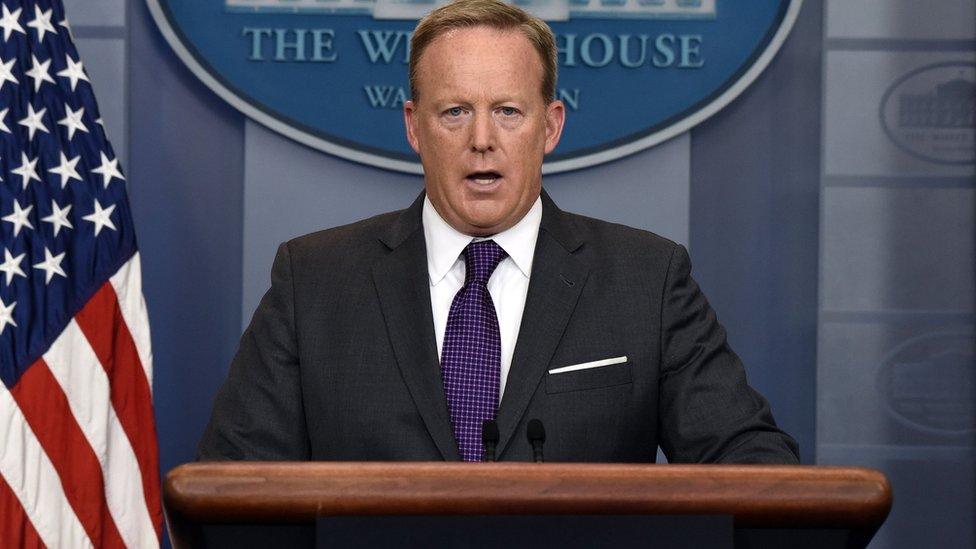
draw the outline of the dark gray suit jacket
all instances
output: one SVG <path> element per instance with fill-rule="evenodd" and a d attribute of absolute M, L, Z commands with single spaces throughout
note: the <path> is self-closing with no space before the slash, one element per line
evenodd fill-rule
<path fill-rule="evenodd" d="M 523 318 L 506 387 L 498 412 L 499 459 L 530 461 L 533 453 L 524 433 L 529 419 L 541 419 L 547 431 L 545 450 L 547 461 L 652 462 L 659 444 L 671 462 L 796 463 L 796 441 L 776 427 L 765 399 L 747 385 L 742 364 L 726 343 L 725 333 L 691 275 L 686 249 L 653 233 L 561 212 L 543 191 L 543 214 Z M 243 336 L 227 380 L 220 390 L 200 447 L 200 459 L 295 460 L 459 460 L 441 379 L 431 311 L 425 243 L 421 222 L 422 195 L 410 208 L 295 239 L 280 246 L 272 271 L 272 283 Z M 550 375 L 552 368 L 626 355 L 627 363 Z"/>

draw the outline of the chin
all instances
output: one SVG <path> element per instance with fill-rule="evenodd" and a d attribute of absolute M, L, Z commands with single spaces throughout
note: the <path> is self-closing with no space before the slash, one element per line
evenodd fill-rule
<path fill-rule="evenodd" d="M 495 234 L 499 231 L 494 228 L 499 225 L 488 220 L 464 218 L 466 219 L 461 219 L 467 228 L 464 232 L 468 233 L 474 236 L 483 236 Z"/>
<path fill-rule="evenodd" d="M 461 216 L 461 220 L 470 227 L 485 231 L 492 230 L 496 227 L 503 225 L 510 216 L 505 212 L 499 212 L 495 210 L 489 212 L 483 211 L 470 211 L 466 212 Z"/>

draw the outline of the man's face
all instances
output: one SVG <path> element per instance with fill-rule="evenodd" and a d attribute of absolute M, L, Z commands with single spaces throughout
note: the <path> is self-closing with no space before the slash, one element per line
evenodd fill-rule
<path fill-rule="evenodd" d="M 496 234 L 514 225 L 526 214 L 540 193 L 542 157 L 557 145 L 564 122 L 564 107 L 561 101 L 545 102 L 540 91 L 543 73 L 540 56 L 527 38 L 517 30 L 499 31 L 484 26 L 450 31 L 431 42 L 417 64 L 417 100 L 405 103 L 404 112 L 408 140 L 421 159 L 424 170 L 427 195 L 441 217 L 460 232 L 476 236 Z"/>

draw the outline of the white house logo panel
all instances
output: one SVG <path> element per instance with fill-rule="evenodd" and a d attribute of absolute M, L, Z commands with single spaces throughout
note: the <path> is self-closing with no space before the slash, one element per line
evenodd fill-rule
<path fill-rule="evenodd" d="M 306 144 L 352 160 L 401 171 L 419 172 L 419 163 L 403 137 L 400 109 L 409 96 L 407 66 L 411 31 L 420 17 L 445 2 L 424 0 L 146 0 L 161 29 L 178 54 L 202 80 L 233 105 L 260 122 Z M 786 36 L 799 8 L 800 0 L 553 0 L 514 2 L 548 21 L 556 32 L 560 69 L 557 95 L 568 107 L 570 128 L 557 150 L 546 159 L 548 172 L 573 169 L 611 160 L 653 145 L 687 129 L 724 106 L 757 76 Z"/>

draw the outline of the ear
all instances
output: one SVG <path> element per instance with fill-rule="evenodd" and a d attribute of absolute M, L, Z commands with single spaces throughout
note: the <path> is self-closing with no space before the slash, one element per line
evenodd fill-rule
<path fill-rule="evenodd" d="M 565 121 L 565 108 L 564 103 L 560 100 L 554 100 L 548 104 L 546 112 L 546 135 L 545 154 L 551 153 L 557 146 L 561 136 Z"/>
<path fill-rule="evenodd" d="M 416 122 L 416 106 L 412 100 L 407 100 L 403 106 L 403 113 L 407 140 L 414 151 L 418 154 L 420 154 L 419 143 L 415 126 Z"/>

